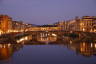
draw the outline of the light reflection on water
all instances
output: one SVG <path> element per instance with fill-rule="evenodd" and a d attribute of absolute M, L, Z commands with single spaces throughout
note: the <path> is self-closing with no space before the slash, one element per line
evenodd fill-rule
<path fill-rule="evenodd" d="M 23 46 L 19 44 L 20 45 L 11 45 L 9 48 L 8 45 L 5 44 L 1 46 L 3 47 L 5 45 L 5 48 L 1 48 L 0 49 L 1 50 L 0 53 L 0 64 L 20 64 L 24 63 L 22 64 L 30 63 L 28 64 L 33 63 L 33 64 L 37 63 L 35 64 L 41 63 L 45 64 L 49 63 L 53 64 L 52 63 L 58 64 L 58 63 L 62 64 L 66 63 L 67 64 L 76 64 L 74 63 L 78 64 L 76 63 L 85 64 L 83 63 L 87 64 L 94 63 L 96 62 L 95 59 L 96 59 L 94 55 L 93 57 L 93 54 L 91 54 L 91 56 L 90 57 L 82 56 L 81 52 L 77 52 L 79 51 L 79 48 L 76 52 L 76 49 L 75 52 L 69 48 L 66 47 L 68 46 L 60 45 L 55 45 L 57 44 L 51 45 L 23 45 Z M 93 53 L 95 52 L 93 51 L 90 52 Z"/>
<path fill-rule="evenodd" d="M 37 38 L 37 41 L 34 40 L 30 40 L 30 39 L 31 38 L 26 38 L 28 39 L 29 39 L 28 41 L 24 38 L 25 40 L 19 43 L 15 44 L 9 44 L 11 43 L 7 44 L 0 44 L 0 64 L 33 64 L 31 63 L 36 64 L 65 64 L 63 63 L 68 64 L 94 64 L 96 63 L 95 58 L 96 60 L 95 54 L 96 56 L 96 41 L 94 40 L 91 41 L 87 40 L 83 40 L 83 41 L 78 39 L 78 38 L 73 39 L 71 38 L 65 38 L 61 40 L 57 40 L 57 36 L 48 35 L 45 37 L 44 35 L 43 37 L 39 36 L 35 37 Z"/>

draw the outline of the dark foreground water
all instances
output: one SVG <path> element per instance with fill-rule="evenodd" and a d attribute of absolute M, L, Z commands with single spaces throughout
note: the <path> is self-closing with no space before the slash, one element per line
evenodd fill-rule
<path fill-rule="evenodd" d="M 12 44 L 0 44 L 0 64 L 96 64 L 96 58 L 94 54 L 96 54 L 96 50 L 93 50 L 93 47 L 90 52 L 89 48 L 88 51 L 87 48 L 83 48 L 86 49 L 86 51 L 85 51 L 81 48 L 83 50 L 81 50 L 77 47 L 76 49 L 73 45 L 72 47 L 74 48 L 70 48 L 69 45 L 65 46 L 66 45 L 63 45 L 59 44 L 61 45 L 54 44 L 50 45 L 52 44 L 46 45 L 28 45 Z M 81 45 L 89 45 L 86 43 L 84 44 L 83 42 Z M 89 47 L 90 49 L 90 46 L 88 46 Z M 91 45 L 93 45 L 92 43 Z"/>
<path fill-rule="evenodd" d="M 90 39 L 84 38 L 86 39 L 74 38 L 75 39 L 72 38 L 64 37 L 64 39 L 57 39 L 57 37 L 56 36 L 52 37 L 54 36 L 46 37 L 40 37 L 42 38 L 38 37 L 36 42 L 36 40 L 29 40 L 32 38 L 29 38 L 30 36 L 26 37 L 20 39 L 17 39 L 15 43 L 9 40 L 7 40 L 11 42 L 3 41 L 1 41 L 0 48 L 0 64 L 96 64 L 96 40 L 93 40 L 89 38 Z M 6 42 L 8 43 L 3 43 Z"/>

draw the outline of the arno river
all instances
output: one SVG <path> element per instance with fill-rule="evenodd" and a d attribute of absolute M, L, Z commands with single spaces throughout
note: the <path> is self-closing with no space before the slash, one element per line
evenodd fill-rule
<path fill-rule="evenodd" d="M 0 64 L 96 64 L 96 40 L 86 38 L 84 39 L 68 37 L 63 37 L 61 40 L 56 38 L 58 37 L 54 34 L 50 35 L 42 34 L 42 33 L 36 37 L 38 39 L 35 39 L 31 36 L 29 36 L 23 37 L 17 40 L 16 39 L 16 43 L 12 42 L 12 41 L 7 43 L 3 42 L 0 45 Z"/>

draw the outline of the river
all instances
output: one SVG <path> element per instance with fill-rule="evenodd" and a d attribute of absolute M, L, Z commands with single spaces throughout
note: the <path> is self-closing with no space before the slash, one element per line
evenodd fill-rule
<path fill-rule="evenodd" d="M 21 42 L 14 43 L 16 44 L 12 43 L 1 43 L 0 46 L 0 64 L 96 64 L 96 40 L 83 39 L 83 40 L 77 38 L 73 38 L 65 37 L 61 40 L 58 40 L 56 35 L 53 34 L 53 37 L 52 35 L 50 36 L 46 35 L 48 36 L 42 36 L 42 35 L 38 37 L 37 36 L 37 41 L 35 40 L 30 40 L 32 39 L 25 37 L 23 40 L 22 37 L 19 41 Z M 27 41 L 27 39 L 31 39 L 29 40 Z M 26 40 L 24 40 L 25 38 Z"/>

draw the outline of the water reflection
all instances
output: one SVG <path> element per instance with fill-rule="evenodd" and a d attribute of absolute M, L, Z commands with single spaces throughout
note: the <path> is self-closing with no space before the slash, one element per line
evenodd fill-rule
<path fill-rule="evenodd" d="M 33 41 L 44 42 L 42 43 L 47 42 L 56 42 L 57 40 L 57 35 L 53 33 L 44 32 L 43 34 L 42 32 L 34 35 L 27 35 L 23 36 L 23 35 L 16 36 L 15 40 L 16 40 L 17 43 L 24 44 L 29 41 Z"/>
<path fill-rule="evenodd" d="M 17 43 L 19 43 L 23 44 L 27 42 L 28 41 L 32 40 L 32 35 L 29 35 L 20 37 L 19 36 L 15 38 L 17 39 L 15 39 Z"/>
<path fill-rule="evenodd" d="M 81 48 L 76 49 L 79 51 L 77 52 L 85 56 L 91 56 L 96 54 L 96 43 L 90 43 L 82 42 L 84 43 L 80 43 L 79 47 Z"/>
<path fill-rule="evenodd" d="M 94 40 L 90 41 L 86 39 L 85 41 L 84 41 L 77 39 L 74 40 L 73 38 L 73 40 L 69 38 L 64 44 L 66 46 L 68 46 L 66 47 L 75 51 L 77 55 L 80 54 L 86 57 L 90 57 L 91 56 L 96 55 L 96 40 Z M 69 39 L 70 39 L 70 40 L 69 41 Z"/>
<path fill-rule="evenodd" d="M 20 45 L 16 44 L 0 44 L 0 60 L 6 60 L 10 59 L 10 58 L 14 53 L 15 52 L 19 50 L 21 47 L 22 49 L 22 45 L 18 44 Z"/>
<path fill-rule="evenodd" d="M 57 40 L 57 35 L 53 33 L 40 33 L 37 37 L 37 41 L 44 42 L 53 42 Z"/>
<path fill-rule="evenodd" d="M 63 47 L 63 49 L 67 49 L 65 50 L 70 51 L 70 49 L 73 51 L 75 51 L 74 56 L 75 54 L 77 58 L 79 55 L 83 57 L 88 57 L 89 58 L 96 55 L 96 40 L 91 40 L 93 39 L 88 40 L 90 39 L 86 39 L 74 38 L 76 39 L 73 38 L 65 37 L 61 40 L 56 39 L 59 37 L 55 34 L 53 33 L 41 33 L 39 34 L 36 36 L 35 35 L 36 40 L 35 41 L 33 36 L 32 38 L 32 35 L 25 36 L 20 38 L 17 38 L 16 41 L 18 43 L 13 44 L 15 43 L 11 44 L 13 43 L 9 44 L 11 43 L 6 44 L 4 43 L 0 44 L 0 60 L 7 60 L 11 58 L 14 54 L 16 51 L 20 51 L 20 48 L 22 48 L 26 51 L 27 50 L 23 48 L 26 48 L 23 46 L 29 47 L 29 52 L 30 51 L 34 50 L 34 48 L 31 48 L 32 46 L 33 45 L 37 44 L 35 45 L 41 45 L 41 42 L 44 42 L 42 44 L 43 46 L 47 45 L 51 46 L 51 45 Z M 56 50 L 57 50 L 60 48 L 56 49 L 55 48 L 55 46 L 54 49 Z M 43 53 L 45 51 L 39 51 Z M 50 49 L 46 49 L 46 51 L 51 49 L 49 48 Z M 67 48 L 68 49 L 65 48 L 66 46 Z M 31 47 L 28 46 L 30 45 Z M 22 52 L 25 53 L 27 52 Z M 34 44 L 32 43 L 36 43 Z M 28 51 L 27 53 L 29 53 Z M 55 52 L 54 54 L 56 54 Z"/>

